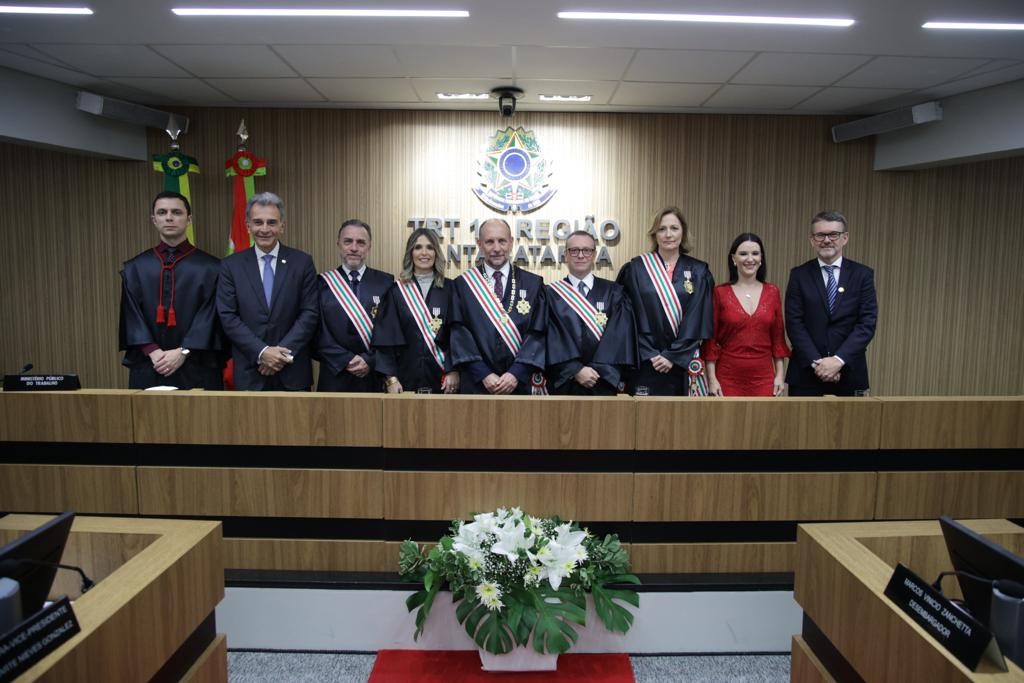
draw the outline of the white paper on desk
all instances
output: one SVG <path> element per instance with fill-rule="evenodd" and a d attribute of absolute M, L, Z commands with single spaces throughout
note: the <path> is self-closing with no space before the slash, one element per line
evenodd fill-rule
<path fill-rule="evenodd" d="M 144 390 L 146 391 L 174 391 L 179 389 L 173 386 L 152 386 L 154 387 L 149 387 Z"/>

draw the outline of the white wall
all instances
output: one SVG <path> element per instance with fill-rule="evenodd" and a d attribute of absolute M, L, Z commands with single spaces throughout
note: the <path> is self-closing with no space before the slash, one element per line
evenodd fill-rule
<path fill-rule="evenodd" d="M 476 648 L 457 620 L 449 593 L 440 593 L 427 622 L 424 634 L 418 641 L 413 641 L 415 615 L 408 612 L 404 603 L 410 592 L 394 591 L 261 588 L 228 588 L 223 602 L 217 609 L 217 631 L 227 633 L 228 648 L 300 650 L 376 651 L 380 649 L 415 649 L 458 650 Z M 696 653 L 790 652 L 792 635 L 800 632 L 802 612 L 789 591 L 755 591 L 741 592 L 640 593 L 640 610 L 635 615 L 634 625 L 626 635 L 608 633 L 600 624 L 592 605 L 588 605 L 587 625 L 571 652 Z"/>

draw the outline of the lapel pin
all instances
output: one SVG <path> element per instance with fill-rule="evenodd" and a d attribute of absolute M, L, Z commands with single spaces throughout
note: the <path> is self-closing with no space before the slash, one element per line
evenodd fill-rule
<path fill-rule="evenodd" d="M 280 258 L 280 263 L 284 264 L 287 263 L 287 260 L 282 258 L 281 260 Z"/>
<path fill-rule="evenodd" d="M 839 287 L 838 289 L 838 293 L 843 293 L 845 292 L 845 288 L 843 287 Z"/>

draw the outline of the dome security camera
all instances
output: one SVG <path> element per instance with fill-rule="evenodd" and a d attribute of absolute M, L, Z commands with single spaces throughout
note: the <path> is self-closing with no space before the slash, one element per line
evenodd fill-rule
<path fill-rule="evenodd" d="M 500 114 L 504 117 L 510 117 L 516 112 L 516 100 L 522 97 L 524 92 L 521 88 L 510 86 L 502 86 L 492 89 L 491 95 L 498 100 L 498 109 Z"/>

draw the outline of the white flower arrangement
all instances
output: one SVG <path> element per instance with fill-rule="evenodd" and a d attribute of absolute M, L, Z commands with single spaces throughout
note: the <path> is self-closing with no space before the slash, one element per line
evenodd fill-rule
<path fill-rule="evenodd" d="M 639 606 L 639 595 L 629 587 L 614 587 L 610 584 L 640 584 L 630 571 L 628 556 L 615 534 L 598 539 L 572 522 L 564 523 L 558 517 L 539 518 L 526 515 L 518 508 L 499 508 L 496 512 L 476 514 L 472 522 L 453 521 L 451 532 L 426 554 L 410 539 L 401 544 L 400 572 L 404 580 L 422 582 L 425 586 L 406 601 L 410 611 L 417 610 L 415 637 L 421 635 L 436 594 L 447 585 L 457 605 L 456 617 L 480 648 L 501 655 L 532 640 L 534 650 L 552 654 L 566 652 L 577 639 L 576 625 L 585 625 L 587 592 L 592 595 L 599 619 L 610 630 L 625 633 L 632 626 L 633 614 L 618 602 Z"/>

